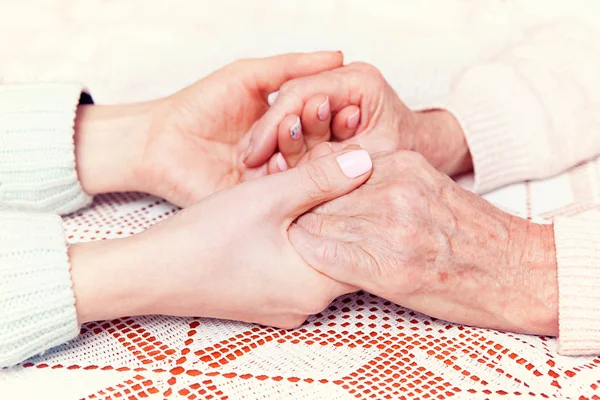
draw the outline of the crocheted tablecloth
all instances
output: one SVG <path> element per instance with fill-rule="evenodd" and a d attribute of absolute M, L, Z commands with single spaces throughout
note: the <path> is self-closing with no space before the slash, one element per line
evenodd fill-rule
<path fill-rule="evenodd" d="M 289 331 L 236 322 L 211 319 L 156 316 L 136 317 L 86 324 L 75 340 L 15 367 L 0 372 L 0 398 L 37 398 L 42 394 L 48 398 L 128 399 L 151 398 L 224 399 L 391 399 L 410 398 L 433 399 L 460 398 L 600 398 L 600 357 L 563 357 L 558 355 L 556 341 L 551 338 L 512 334 L 455 325 L 416 313 L 364 292 L 340 297 L 323 312 L 310 318 L 301 328 Z M 490 201 L 511 212 L 529 218 L 547 219 L 557 215 L 577 215 L 587 218 L 600 218 L 600 163 L 598 159 L 553 179 L 510 186 L 486 196 Z M 65 219 L 65 228 L 70 242 L 117 238 L 137 233 L 177 212 L 176 208 L 162 200 L 141 194 L 100 195 L 92 207 Z"/>

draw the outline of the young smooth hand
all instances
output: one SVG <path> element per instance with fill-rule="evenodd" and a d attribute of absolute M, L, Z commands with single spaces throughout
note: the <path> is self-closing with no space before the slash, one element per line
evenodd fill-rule
<path fill-rule="evenodd" d="M 248 167 L 242 162 L 249 143 L 251 126 L 269 109 L 267 97 L 286 81 L 339 67 L 343 64 L 343 55 L 338 52 L 318 52 L 306 54 L 287 54 L 268 58 L 240 60 L 222 68 L 194 84 L 168 97 L 143 103 L 111 106 L 80 106 L 77 115 L 75 142 L 78 173 L 85 191 L 90 194 L 120 191 L 140 191 L 162 197 L 179 206 L 188 206 L 212 193 L 250 179 L 266 175 L 268 164 L 264 162 Z"/>
<path fill-rule="evenodd" d="M 336 296 L 356 290 L 351 286 L 328 278 L 306 264 L 288 241 L 288 228 L 297 217 L 316 206 L 350 192 L 368 179 L 372 166 L 368 151 L 351 148 L 312 160 L 300 167 L 281 173 L 256 179 L 216 193 L 139 235 L 119 240 L 77 244 L 70 247 L 70 256 L 79 322 L 109 319 L 128 315 L 163 314 L 182 316 L 200 316 L 232 319 L 286 328 L 298 327 L 310 314 L 321 312 Z"/>

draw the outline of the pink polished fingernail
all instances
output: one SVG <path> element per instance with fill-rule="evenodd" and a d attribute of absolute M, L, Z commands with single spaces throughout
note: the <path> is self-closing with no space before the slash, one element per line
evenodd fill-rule
<path fill-rule="evenodd" d="M 362 149 L 360 150 L 354 150 L 343 154 L 337 157 L 336 159 L 340 167 L 345 175 L 350 178 L 355 178 L 364 174 L 372 169 L 372 161 L 368 152 Z"/>
<path fill-rule="evenodd" d="M 356 129 L 359 123 L 360 119 L 360 109 L 359 109 L 348 117 L 346 125 L 348 129 Z"/>
<path fill-rule="evenodd" d="M 281 153 L 278 153 L 276 157 L 276 162 L 278 166 L 281 171 L 285 171 L 289 168 L 287 163 L 285 159 Z"/>
<path fill-rule="evenodd" d="M 329 99 L 330 98 L 326 97 L 325 101 L 318 107 L 317 114 L 319 120 L 321 121 L 325 121 L 328 117 L 330 113 L 330 104 Z"/>
<path fill-rule="evenodd" d="M 301 122 L 299 117 L 297 117 L 297 119 L 295 123 L 291 126 L 290 130 L 290 134 L 293 140 L 297 140 L 300 139 L 302 132 Z"/>

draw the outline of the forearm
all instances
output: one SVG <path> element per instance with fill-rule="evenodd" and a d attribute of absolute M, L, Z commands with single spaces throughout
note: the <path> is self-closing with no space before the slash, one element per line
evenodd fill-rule
<path fill-rule="evenodd" d="M 150 297 L 156 290 L 149 285 L 153 278 L 147 274 L 151 269 L 149 260 L 147 256 L 148 249 L 144 249 L 138 237 L 143 235 L 137 235 L 128 238 L 94 242 L 74 244 L 69 247 L 69 257 L 76 302 L 77 318 L 80 324 L 91 321 L 106 320 L 127 316 L 153 314 L 153 302 Z"/>
<path fill-rule="evenodd" d="M 454 236 L 451 240 L 456 264 L 474 266 L 467 272 L 467 276 L 481 284 L 477 291 L 483 301 L 475 302 L 482 307 L 481 312 L 488 317 L 487 326 L 503 330 L 556 336 L 558 332 L 558 293 L 556 259 L 553 230 L 551 225 L 542 225 L 505 213 L 478 196 L 457 188 L 462 194 L 462 201 L 457 200 L 452 202 L 460 205 L 454 209 L 460 222 Z"/>
<path fill-rule="evenodd" d="M 552 336 L 558 336 L 558 283 L 555 241 L 553 227 L 549 224 L 538 224 L 511 215 L 511 222 L 508 227 L 508 239 L 505 255 L 507 262 L 505 268 L 507 268 L 506 275 L 516 277 L 514 291 L 515 297 L 511 307 L 512 311 L 517 315 L 520 310 L 523 314 L 518 320 L 525 323 L 518 329 L 522 332 Z"/>
<path fill-rule="evenodd" d="M 436 242 L 436 256 L 430 268 L 425 268 L 423 274 L 424 286 L 415 292 L 395 298 L 393 293 L 382 296 L 400 304 L 439 318 L 468 325 L 531 334 L 558 335 L 558 298 L 556 260 L 552 225 L 541 225 L 504 213 L 480 197 L 451 183 L 438 195 L 443 206 L 431 208 L 431 220 L 435 222 L 429 237 Z"/>
<path fill-rule="evenodd" d="M 75 244 L 67 248 L 60 217 L 50 214 L 5 212 L 0 212 L 0 308 L 0 367 L 10 366 L 65 342 L 77 336 L 80 324 L 91 321 L 112 319 L 132 315 L 143 315 L 155 313 L 157 303 L 155 293 L 162 288 L 158 278 L 150 272 L 153 264 L 147 245 L 138 235 L 124 239 Z"/>
<path fill-rule="evenodd" d="M 460 125 L 454 116 L 446 110 L 433 109 L 431 110 L 420 111 L 415 113 L 416 124 L 415 125 L 415 146 L 414 150 L 423 155 L 434 168 L 450 176 L 454 176 L 468 172 L 473 171 L 473 163 L 470 151 L 467 145 L 464 134 Z"/>
<path fill-rule="evenodd" d="M 152 102 L 109 106 L 89 105 L 78 106 L 75 128 L 75 149 L 77 172 L 82 185 L 87 194 L 93 195 L 110 192 L 134 191 L 139 189 L 142 177 L 139 168 L 143 154 L 144 135 L 150 127 Z"/>

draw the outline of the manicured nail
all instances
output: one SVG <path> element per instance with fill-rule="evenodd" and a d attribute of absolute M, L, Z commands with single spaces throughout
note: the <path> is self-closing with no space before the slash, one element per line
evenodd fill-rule
<path fill-rule="evenodd" d="M 276 162 L 278 166 L 281 171 L 285 171 L 289 168 L 287 163 L 285 159 L 281 153 L 278 153 L 276 157 Z"/>
<path fill-rule="evenodd" d="M 291 126 L 290 130 L 290 134 L 293 140 L 297 140 L 300 139 L 302 132 L 301 122 L 299 117 L 297 117 L 297 119 L 295 123 Z"/>
<path fill-rule="evenodd" d="M 356 129 L 359 123 L 360 119 L 360 110 L 357 110 L 357 111 L 350 115 L 347 120 L 347 124 L 346 125 L 348 129 Z"/>
<path fill-rule="evenodd" d="M 317 116 L 320 121 L 324 121 L 328 118 L 330 111 L 330 104 L 329 99 L 327 96 L 325 100 L 318 108 Z"/>
<path fill-rule="evenodd" d="M 354 150 L 341 155 L 336 158 L 339 165 L 345 175 L 350 178 L 355 178 L 364 174 L 372 169 L 372 162 L 369 153 L 365 150 Z"/>

